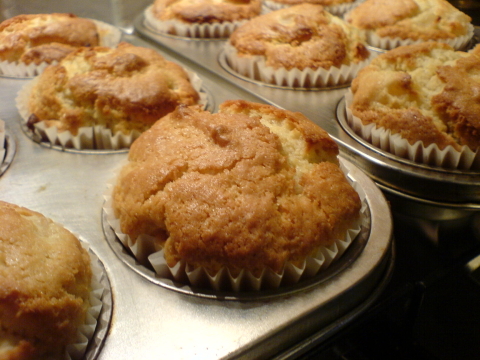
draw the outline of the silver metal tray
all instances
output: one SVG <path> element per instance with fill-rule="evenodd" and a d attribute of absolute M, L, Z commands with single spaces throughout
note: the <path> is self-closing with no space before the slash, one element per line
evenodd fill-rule
<path fill-rule="evenodd" d="M 340 145 L 343 155 L 362 169 L 388 192 L 406 196 L 402 201 L 407 202 L 412 199 L 411 207 L 421 202 L 424 206 L 432 205 L 437 208 L 446 208 L 470 212 L 480 210 L 480 172 L 445 171 L 441 169 L 413 164 L 385 153 L 358 138 L 348 127 L 345 122 L 344 105 L 343 97 L 349 87 L 321 89 L 294 89 L 268 85 L 242 77 L 230 69 L 223 55 L 223 46 L 225 41 L 195 40 L 160 34 L 147 26 L 142 13 L 134 21 L 135 28 L 140 35 L 168 51 L 208 70 L 224 80 L 256 96 L 266 102 L 289 110 L 301 112 L 325 129 Z M 478 41 L 480 34 L 480 28 L 475 28 L 475 36 L 470 46 L 474 46 Z M 380 53 L 372 48 L 374 54 Z"/>
<path fill-rule="evenodd" d="M 221 294 L 202 296 L 190 291 L 175 291 L 140 272 L 120 256 L 112 243 L 106 238 L 102 215 L 103 195 L 114 171 L 127 155 L 127 151 L 67 151 L 41 143 L 24 132 L 14 101 L 17 92 L 28 80 L 0 78 L 0 118 L 5 121 L 8 132 L 8 150 L 16 148 L 15 155 L 8 163 L 8 168 L 0 177 L 0 199 L 35 210 L 63 225 L 89 243 L 92 250 L 99 258 L 105 268 L 112 294 L 112 313 L 105 336 L 101 338 L 101 350 L 89 354 L 89 359 L 176 359 L 263 358 L 272 356 L 327 328 L 340 328 L 346 324 L 345 318 L 353 318 L 379 296 L 390 276 L 392 267 L 392 220 L 388 205 L 381 191 L 365 173 L 346 159 L 341 159 L 351 176 L 365 191 L 371 222 L 364 232 L 365 240 L 353 261 L 344 263 L 337 273 L 327 278 L 273 294 L 250 294 L 243 297 Z M 125 35 L 125 40 L 137 45 L 155 48 L 167 58 L 182 64 L 202 77 L 205 87 L 212 94 L 213 107 L 226 100 L 239 98 L 254 101 L 264 101 L 261 97 L 240 87 L 176 54 L 134 36 Z"/>

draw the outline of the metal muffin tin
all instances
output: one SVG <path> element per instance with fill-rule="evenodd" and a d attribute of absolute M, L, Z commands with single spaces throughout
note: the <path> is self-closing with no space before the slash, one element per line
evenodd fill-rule
<path fill-rule="evenodd" d="M 289 110 L 301 112 L 325 129 L 339 144 L 343 155 L 365 171 L 384 191 L 392 201 L 398 200 L 402 202 L 406 214 L 420 205 L 430 210 L 422 213 L 425 218 L 437 220 L 460 216 L 480 210 L 480 172 L 468 171 L 450 171 L 416 164 L 396 157 L 376 148 L 357 136 L 346 124 L 343 98 L 349 86 L 323 89 L 294 89 L 269 85 L 243 77 L 229 68 L 223 54 L 224 41 L 194 40 L 160 34 L 146 24 L 142 14 L 135 19 L 135 28 L 139 34 L 172 53 L 207 69 L 224 80 L 245 90 L 266 102 Z M 470 45 L 472 47 L 479 42 L 480 28 L 475 28 L 475 36 Z M 379 50 L 371 48 L 372 54 L 378 54 Z"/>
<path fill-rule="evenodd" d="M 5 129 L 5 134 L 4 144 L 0 144 L 0 146 L 3 146 L 4 152 L 3 158 L 0 158 L 0 176 L 6 171 L 12 162 L 15 155 L 16 149 L 16 145 L 9 133 L 8 129 Z"/>
<path fill-rule="evenodd" d="M 168 358 L 176 359 L 263 358 L 276 355 L 290 357 L 306 348 L 292 347 L 308 337 L 310 345 L 320 342 L 347 324 L 367 308 L 379 296 L 389 279 L 393 267 L 394 255 L 392 244 L 392 220 L 388 205 L 381 191 L 365 173 L 346 159 L 341 160 L 351 176 L 364 190 L 371 222 L 365 226 L 357 244 L 350 249 L 356 253 L 340 262 L 335 272 L 296 286 L 270 293 L 263 292 L 244 294 L 201 293 L 189 287 L 180 291 L 161 285 L 152 273 L 145 275 L 132 258 L 122 255 L 123 248 L 109 238 L 104 223 L 102 209 L 107 182 L 112 178 L 114 171 L 127 156 L 128 151 L 73 151 L 43 143 L 25 131 L 15 105 L 16 94 L 29 79 L 0 77 L 0 118 L 4 120 L 8 131 L 8 154 L 15 153 L 15 157 L 8 156 L 8 168 L 0 177 L 0 199 L 38 211 L 80 236 L 97 256 L 105 269 L 111 292 L 111 310 L 102 320 L 100 333 L 87 354 L 86 359 L 149 359 Z M 154 48 L 168 59 L 175 61 L 195 72 L 202 78 L 205 88 L 211 95 L 209 106 L 215 108 L 226 99 L 242 99 L 259 102 L 267 102 L 265 98 L 232 83 L 210 70 L 155 44 L 133 35 L 124 35 L 124 40 L 136 45 Z M 330 104 L 330 92 L 320 92 L 326 96 L 325 105 Z M 341 94 L 334 90 L 332 100 Z"/>

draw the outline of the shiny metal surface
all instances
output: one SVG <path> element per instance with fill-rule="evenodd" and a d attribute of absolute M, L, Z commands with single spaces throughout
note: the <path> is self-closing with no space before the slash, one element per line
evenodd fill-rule
<path fill-rule="evenodd" d="M 336 322 L 341 316 L 364 302 L 388 275 L 386 265 L 391 262 L 392 220 L 386 199 L 369 177 L 349 161 L 343 161 L 353 177 L 364 190 L 371 215 L 371 225 L 368 241 L 356 260 L 335 276 L 317 285 L 281 296 L 249 301 L 234 299 L 227 301 L 220 297 L 201 297 L 177 292 L 161 286 L 138 274 L 117 257 L 104 236 L 102 221 L 103 195 L 107 181 L 112 177 L 113 171 L 128 154 L 124 151 L 113 152 L 89 151 L 66 151 L 41 145 L 24 133 L 14 101 L 17 92 L 27 80 L 0 78 L 0 116 L 5 122 L 11 139 L 16 145 L 15 157 L 6 171 L 0 177 L 0 199 L 36 210 L 63 225 L 86 241 L 104 265 L 111 287 L 113 301 L 111 322 L 100 352 L 93 355 L 97 359 L 174 359 L 265 358 L 291 346 L 313 333 Z M 263 101 L 257 95 L 243 89 L 171 52 L 160 50 L 166 58 L 182 63 L 203 78 L 205 86 L 212 94 L 215 106 L 227 99 L 241 98 L 254 101 Z M 125 40 L 141 46 L 157 47 L 134 36 L 125 36 Z M 342 95 L 333 90 L 334 96 L 325 92 L 325 104 L 334 110 L 326 99 Z"/>
<path fill-rule="evenodd" d="M 15 155 L 16 149 L 16 144 L 15 142 L 10 135 L 8 131 L 6 131 L 4 144 L 1 145 L 4 146 L 5 152 L 2 160 L 1 156 L 0 159 L 0 176 L 6 171 L 12 162 Z"/>
<path fill-rule="evenodd" d="M 454 207 L 467 211 L 478 210 L 476 204 L 480 202 L 480 172 L 447 171 L 430 167 L 413 164 L 385 153 L 371 146 L 347 129 L 344 123 L 344 106 L 343 97 L 348 88 L 297 90 L 266 85 L 237 75 L 229 69 L 222 55 L 223 41 L 191 40 L 167 36 L 157 33 L 144 24 L 144 15 L 140 14 L 134 21 L 135 29 L 143 36 L 153 41 L 160 46 L 209 70 L 224 79 L 257 96 L 268 103 L 294 111 L 300 111 L 327 131 L 340 145 L 344 156 L 356 164 L 384 188 L 393 190 L 398 194 L 405 193 L 407 197 L 413 197 L 419 202 L 425 200 L 425 205 L 433 203 L 438 207 L 452 203 Z M 471 47 L 479 40 L 480 28 L 476 28 L 476 35 Z"/>

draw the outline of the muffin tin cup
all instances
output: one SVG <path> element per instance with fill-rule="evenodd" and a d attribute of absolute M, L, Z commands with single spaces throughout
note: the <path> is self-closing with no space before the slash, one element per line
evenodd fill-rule
<path fill-rule="evenodd" d="M 234 71 L 240 75 L 253 80 L 273 85 L 291 88 L 321 88 L 339 86 L 347 86 L 360 70 L 370 62 L 373 56 L 372 54 L 365 60 L 348 66 L 344 64 L 339 68 L 333 66 L 329 69 L 325 69 L 321 68 L 317 69 L 307 68 L 303 70 L 295 68 L 290 70 L 284 69 L 276 69 L 266 65 L 265 57 L 261 56 L 243 57 L 237 56 L 237 50 L 228 42 L 226 42 L 223 49 L 223 54 L 229 67 Z"/>
<path fill-rule="evenodd" d="M 17 109 L 20 114 L 23 127 L 26 132 L 31 134 L 35 141 L 47 143 L 53 146 L 58 146 L 64 149 L 89 150 L 93 149 L 106 150 L 117 150 L 126 149 L 142 134 L 138 131 L 134 130 L 127 134 L 120 132 L 112 133 L 112 130 L 100 125 L 85 127 L 80 127 L 76 135 L 74 135 L 69 131 L 59 131 L 57 127 L 53 126 L 47 126 L 45 122 L 39 122 L 35 124 L 33 132 L 27 127 L 28 120 L 31 115 L 28 106 L 31 91 L 38 80 L 38 77 L 25 84 L 18 93 L 16 99 L 16 103 Z M 208 94 L 202 88 L 202 81 L 197 74 L 185 69 L 195 90 L 200 94 L 200 103 L 205 109 L 208 105 Z"/>
<path fill-rule="evenodd" d="M 33 63 L 29 64 L 18 62 L 0 61 L 0 75 L 4 76 L 24 78 L 34 77 L 43 72 L 46 67 L 50 65 L 49 63 L 43 62 L 37 65 Z M 120 41 L 122 36 L 121 30 L 111 25 L 94 19 L 89 19 L 96 24 L 100 37 L 100 46 L 112 47 L 116 47 Z M 53 65 L 57 64 L 59 62 L 55 61 L 50 64 Z"/>
<path fill-rule="evenodd" d="M 326 270 L 334 262 L 340 258 L 355 239 L 363 227 L 368 226 L 367 206 L 364 192 L 356 182 L 350 180 L 347 173 L 347 178 L 360 196 L 362 203 L 360 217 L 352 228 L 346 231 L 344 238 L 335 240 L 334 244 L 319 247 L 312 255 L 308 257 L 300 264 L 287 263 L 281 273 L 277 273 L 266 267 L 258 277 L 247 271 L 242 271 L 234 277 L 226 268 L 221 269 L 214 275 L 209 274 L 204 268 L 192 266 L 184 261 L 178 262 L 173 268 L 166 263 L 163 250 L 155 248 L 153 237 L 146 235 L 139 236 L 135 242 L 127 235 L 121 231 L 120 222 L 115 216 L 112 204 L 111 194 L 113 190 L 116 177 L 107 183 L 107 189 L 104 195 L 105 201 L 103 209 L 108 224 L 113 230 L 117 238 L 131 253 L 136 260 L 144 266 L 152 268 L 158 277 L 172 280 L 179 283 L 190 285 L 196 288 L 204 288 L 217 291 L 232 291 L 236 293 L 244 291 L 257 291 L 269 289 L 277 289 L 287 285 L 296 284 L 302 280 L 310 278 Z M 347 170 L 342 167 L 343 172 Z"/>
<path fill-rule="evenodd" d="M 172 20 L 167 20 L 163 21 L 156 18 L 153 14 L 153 6 L 149 6 L 144 10 L 145 20 L 145 25 L 155 32 L 165 34 L 188 38 L 213 39 L 218 38 L 216 39 L 228 38 L 236 28 L 248 21 L 249 20 L 245 20 L 233 22 L 227 22 L 208 24 L 210 23 L 196 24 L 187 24 L 180 21 Z"/>
<path fill-rule="evenodd" d="M 375 124 L 364 125 L 360 119 L 352 114 L 350 107 L 353 100 L 353 95 L 350 89 L 345 95 L 346 120 L 348 124 L 355 133 L 368 142 L 382 150 L 404 159 L 420 164 L 448 169 L 475 171 L 480 171 L 480 150 L 475 151 L 464 145 L 460 151 L 455 150 L 452 146 L 448 146 L 444 149 L 440 149 L 435 143 L 425 147 L 421 141 L 411 144 L 405 139 L 398 134 L 392 134 L 391 131 L 381 127 L 376 127 Z"/>
<path fill-rule="evenodd" d="M 341 4 L 328 6 L 322 5 L 326 11 L 336 16 L 340 17 L 355 7 L 364 0 L 355 0 L 357 1 L 343 3 Z M 274 11 L 289 7 L 295 4 L 287 4 L 278 2 L 271 0 L 264 0 L 264 4 L 269 10 Z"/>

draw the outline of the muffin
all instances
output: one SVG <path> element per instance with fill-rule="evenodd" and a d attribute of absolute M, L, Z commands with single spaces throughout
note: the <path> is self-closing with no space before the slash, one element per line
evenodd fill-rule
<path fill-rule="evenodd" d="M 145 17 L 147 25 L 159 32 L 178 36 L 196 38 L 227 38 L 232 32 L 237 27 L 244 22 L 259 15 L 262 9 L 262 0 L 217 1 L 211 0 L 155 0 L 152 6 L 148 7 L 145 12 Z"/>
<path fill-rule="evenodd" d="M 32 14 L 15 16 L 0 23 L 0 69 L 3 74 L 14 76 L 33 76 L 38 74 L 48 65 L 59 61 L 79 47 L 106 46 L 116 46 L 121 36 L 120 31 L 102 22 L 81 18 L 69 13 L 53 13 L 51 14 Z"/>
<path fill-rule="evenodd" d="M 127 163 L 122 167 L 115 181 L 107 211 L 111 213 L 110 224 L 118 219 L 118 225 L 112 225 L 127 246 L 148 248 L 147 256 L 157 272 L 168 269 L 164 275 L 196 285 L 198 273 L 203 272 L 211 286 L 217 287 L 221 277 L 226 275 L 232 288 L 246 286 L 247 282 L 257 278 L 258 288 L 279 286 L 288 267 L 296 268 L 299 277 L 316 275 L 324 260 L 325 249 L 332 249 L 332 258 L 339 257 L 343 251 L 341 243 L 350 242 L 355 236 L 347 233 L 349 229 L 359 229 L 361 201 L 359 195 L 346 178 L 339 166 L 337 145 L 326 132 L 301 114 L 266 105 L 231 99 L 221 104 L 218 113 L 213 114 L 198 107 L 180 106 L 139 137 L 131 147 Z M 277 278 L 275 285 L 266 280 L 266 274 Z M 149 244 L 139 245 L 140 240 Z"/>
<path fill-rule="evenodd" d="M 359 4 L 362 0 L 297 0 L 265 0 L 264 2 L 267 8 L 274 10 L 278 10 L 282 8 L 305 3 L 309 3 L 324 6 L 325 10 L 334 15 L 340 16 L 347 12 Z"/>
<path fill-rule="evenodd" d="M 67 345 L 75 343 L 80 327 L 85 324 L 90 303 L 92 272 L 89 255 L 82 247 L 78 239 L 66 230 L 40 214 L 19 206 L 0 201 L 0 358 L 20 360 L 29 359 L 65 359 Z"/>
<path fill-rule="evenodd" d="M 366 33 L 368 44 L 383 49 L 392 49 L 399 46 L 412 44 L 418 42 L 431 41 L 444 42 L 459 50 L 465 47 L 473 35 L 472 19 L 466 14 L 457 9 L 446 0 L 367 0 L 345 15 L 346 21 Z"/>
<path fill-rule="evenodd" d="M 52 143 L 59 143 L 64 147 L 87 148 L 117 148 L 128 147 L 133 139 L 152 125 L 157 120 L 173 110 L 180 104 L 193 105 L 201 102 L 199 77 L 188 73 L 179 65 L 166 59 L 152 49 L 121 43 L 117 48 L 97 47 L 79 49 L 69 55 L 58 64 L 49 67 L 20 93 L 17 100 L 19 110 L 30 129 Z M 63 133 L 71 135 L 65 140 L 60 137 Z M 49 129 L 53 129 L 53 135 L 46 133 Z"/>
<path fill-rule="evenodd" d="M 249 78 L 270 84 L 282 86 L 306 88 L 341 85 L 349 83 L 359 69 L 367 64 L 370 54 L 365 45 L 361 34 L 355 29 L 347 24 L 343 20 L 328 13 L 322 6 L 309 4 L 302 4 L 264 14 L 251 20 L 234 31 L 225 47 L 225 56 L 230 67 L 238 73 Z"/>
<path fill-rule="evenodd" d="M 469 53 L 455 50 L 447 44 L 434 42 L 426 42 L 418 44 L 400 47 L 382 54 L 373 60 L 370 65 L 364 68 L 352 82 L 352 98 L 347 100 L 348 111 L 351 112 L 349 120 L 356 132 L 376 146 L 394 154 L 417 162 L 450 168 L 479 169 L 480 127 L 480 101 L 477 93 L 480 86 L 480 47 Z"/>

